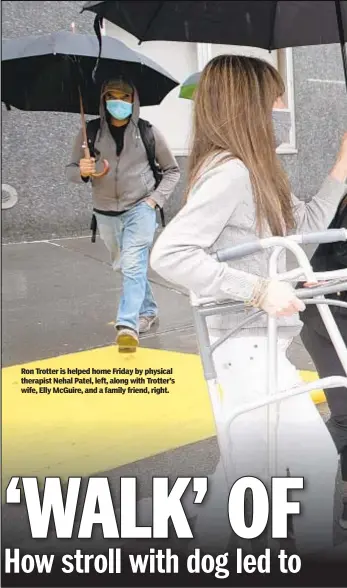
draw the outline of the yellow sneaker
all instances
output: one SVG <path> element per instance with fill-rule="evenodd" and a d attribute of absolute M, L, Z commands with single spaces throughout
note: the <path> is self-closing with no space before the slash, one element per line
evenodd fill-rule
<path fill-rule="evenodd" d="M 135 352 L 139 343 L 139 339 L 137 333 L 133 330 L 127 327 L 122 327 L 118 329 L 115 343 L 118 345 L 118 349 L 120 353 L 130 353 Z"/>

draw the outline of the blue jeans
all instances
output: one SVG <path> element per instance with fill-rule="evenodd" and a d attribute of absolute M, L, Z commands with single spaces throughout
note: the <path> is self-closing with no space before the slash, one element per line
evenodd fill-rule
<path fill-rule="evenodd" d="M 149 254 L 153 242 L 156 226 L 156 210 L 143 201 L 118 216 L 107 216 L 96 213 L 97 223 L 100 236 L 111 256 L 112 265 L 114 270 L 120 269 L 123 279 L 123 287 L 115 326 L 125 326 L 138 331 L 139 316 L 155 316 L 157 312 L 157 306 L 147 277 Z"/>

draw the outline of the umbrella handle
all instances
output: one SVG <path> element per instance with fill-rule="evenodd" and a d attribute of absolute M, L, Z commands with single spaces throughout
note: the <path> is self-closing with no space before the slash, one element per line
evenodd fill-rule
<path fill-rule="evenodd" d="M 93 178 L 99 178 L 103 177 L 109 172 L 110 166 L 108 161 L 104 159 L 103 161 L 104 169 L 100 172 L 98 172 L 92 175 Z"/>
<path fill-rule="evenodd" d="M 97 172 L 91 175 L 91 177 L 95 178 L 99 178 L 103 177 L 109 172 L 110 168 L 109 162 L 108 161 L 104 159 L 103 162 L 103 169 L 101 172 Z M 88 147 L 84 146 L 84 155 L 86 159 L 91 159 L 90 151 Z"/>

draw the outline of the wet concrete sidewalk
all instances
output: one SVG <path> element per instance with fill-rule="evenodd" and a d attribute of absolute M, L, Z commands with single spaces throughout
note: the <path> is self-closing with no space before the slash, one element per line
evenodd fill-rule
<path fill-rule="evenodd" d="M 89 237 L 25 243 L 3 245 L 3 365 L 8 366 L 112 344 L 114 340 L 114 322 L 121 286 L 120 273 L 112 271 L 105 248 L 99 238 L 93 245 Z M 150 333 L 141 337 L 141 342 L 144 347 L 194 353 L 198 353 L 192 316 L 187 294 L 174 288 L 151 270 L 149 276 L 159 308 L 159 322 Z M 291 350 L 291 358 L 299 369 L 314 370 L 311 360 L 298 339 L 294 341 Z"/>

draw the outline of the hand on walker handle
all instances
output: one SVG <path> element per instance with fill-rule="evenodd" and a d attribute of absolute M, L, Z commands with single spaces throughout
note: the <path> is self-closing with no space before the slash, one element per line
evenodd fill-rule
<path fill-rule="evenodd" d="M 316 282 L 305 282 L 303 285 L 304 288 L 311 288 L 320 286 L 324 285 L 328 283 L 327 281 L 318 281 Z"/>
<path fill-rule="evenodd" d="M 279 317 L 284 316 L 291 316 L 305 310 L 305 304 L 295 296 L 295 292 L 291 285 L 288 283 L 275 280 L 271 280 L 268 286 L 265 294 L 259 304 L 260 308 L 266 312 L 271 316 L 275 316 Z"/>

